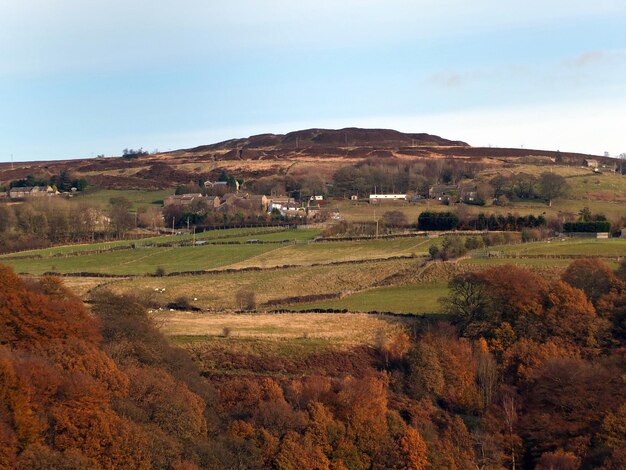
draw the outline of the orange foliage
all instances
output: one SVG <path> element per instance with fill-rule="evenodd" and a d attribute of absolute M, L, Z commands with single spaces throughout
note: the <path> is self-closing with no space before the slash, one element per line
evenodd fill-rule
<path fill-rule="evenodd" d="M 547 295 L 545 309 L 545 318 L 544 322 L 549 336 L 558 336 L 571 343 L 587 347 L 598 347 L 597 337 L 599 325 L 596 316 L 595 309 L 582 290 L 575 288 L 564 282 L 558 280 L 551 288 Z"/>
<path fill-rule="evenodd" d="M 567 452 L 562 449 L 558 449 L 553 452 L 547 452 L 542 455 L 535 470 L 578 470 L 580 467 L 580 459 L 576 457 L 576 455 L 571 452 Z"/>
<path fill-rule="evenodd" d="M 471 345 L 467 340 L 454 337 L 447 334 L 429 333 L 422 338 L 421 343 L 431 347 L 436 355 L 441 368 L 443 380 L 440 395 L 451 407 L 472 411 L 480 409 L 480 399 L 478 389 L 476 385 L 476 364 Z"/>
<path fill-rule="evenodd" d="M 423 470 L 428 467 L 427 446 L 419 432 L 409 426 L 405 433 L 399 440 L 399 448 L 406 464 L 405 467 L 408 470 Z"/>
<path fill-rule="evenodd" d="M 147 468 L 148 462 L 142 446 L 142 432 L 115 414 L 110 405 L 111 396 L 125 394 L 127 379 L 99 348 L 99 324 L 86 310 L 80 300 L 70 294 L 59 281 L 52 278 L 43 278 L 41 283 L 23 282 L 8 269 L 0 266 L 0 338 L 5 345 L 0 348 L 0 412 L 1 431 L 7 438 L 0 447 L 3 460 L 14 460 L 15 465 L 27 467 L 40 467 L 45 462 L 88 462 L 95 468 Z"/>

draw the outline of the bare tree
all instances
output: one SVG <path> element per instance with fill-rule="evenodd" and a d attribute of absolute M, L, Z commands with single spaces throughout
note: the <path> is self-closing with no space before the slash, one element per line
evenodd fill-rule
<path fill-rule="evenodd" d="M 256 307 L 256 297 L 255 292 L 250 290 L 243 289 L 236 292 L 235 296 L 235 300 L 236 304 L 241 311 L 248 310 L 254 310 Z"/>

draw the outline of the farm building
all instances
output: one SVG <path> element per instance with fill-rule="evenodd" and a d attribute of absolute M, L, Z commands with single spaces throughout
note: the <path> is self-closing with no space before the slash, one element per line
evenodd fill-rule
<path fill-rule="evenodd" d="M 191 194 L 173 195 L 165 198 L 164 202 L 164 206 L 168 207 L 169 206 L 187 206 L 191 204 L 195 201 L 203 199 L 204 197 L 202 194 L 199 193 L 195 194 Z"/>
<path fill-rule="evenodd" d="M 434 185 L 429 188 L 429 198 L 434 199 L 441 201 L 448 201 L 452 198 L 456 198 L 459 193 L 459 188 L 455 185 Z"/>
<path fill-rule="evenodd" d="M 295 199 L 291 197 L 285 196 L 271 196 L 268 198 L 270 203 L 283 204 L 293 204 L 295 203 Z"/>
<path fill-rule="evenodd" d="M 243 208 L 258 211 L 266 211 L 269 203 L 267 196 L 263 195 L 252 195 L 247 193 L 243 194 L 227 193 L 220 200 L 221 205 L 218 207 L 231 208 Z"/>
<path fill-rule="evenodd" d="M 32 187 L 15 187 L 10 189 L 9 194 L 10 199 L 20 199 L 32 197 L 36 197 L 53 196 L 58 193 L 50 186 L 34 186 Z"/>
<path fill-rule="evenodd" d="M 583 166 L 591 168 L 598 168 L 599 166 L 599 164 L 597 160 L 593 159 L 586 159 L 584 160 L 583 161 Z"/>
<path fill-rule="evenodd" d="M 385 200 L 389 200 L 406 201 L 406 194 L 371 194 L 370 193 L 369 198 L 370 203 L 377 202 Z"/>

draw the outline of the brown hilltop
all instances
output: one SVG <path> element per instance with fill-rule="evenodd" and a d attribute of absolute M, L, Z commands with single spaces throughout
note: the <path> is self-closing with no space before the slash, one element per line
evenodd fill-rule
<path fill-rule="evenodd" d="M 420 145 L 441 146 L 468 146 L 466 142 L 448 140 L 437 136 L 424 133 L 403 133 L 395 130 L 379 129 L 346 128 L 337 130 L 329 129 L 314 129 L 296 131 L 285 134 L 261 134 L 240 139 L 233 139 L 213 144 L 183 150 L 184 152 L 195 153 L 233 149 L 256 149 L 265 148 L 288 149 L 312 147 L 352 147 L 356 146 L 397 147 Z"/>
<path fill-rule="evenodd" d="M 313 128 L 282 134 L 262 134 L 185 149 L 130 158 L 100 158 L 43 162 L 16 163 L 13 170 L 10 164 L 0 164 L 0 187 L 13 180 L 32 175 L 46 178 L 65 170 L 77 177 L 85 177 L 92 186 L 114 189 L 158 189 L 210 179 L 216 179 L 223 170 L 249 181 L 263 176 L 274 175 L 315 173 L 329 180 L 338 168 L 365 160 L 388 160 L 409 161 L 429 159 L 460 159 L 495 165 L 548 161 L 556 157 L 556 152 L 541 150 L 473 147 L 462 141 L 451 140 L 425 133 L 407 133 L 386 129 L 347 128 L 334 130 Z M 584 159 L 591 158 L 607 163 L 614 161 L 608 158 L 575 153 L 560 152 L 565 163 L 580 165 Z"/>

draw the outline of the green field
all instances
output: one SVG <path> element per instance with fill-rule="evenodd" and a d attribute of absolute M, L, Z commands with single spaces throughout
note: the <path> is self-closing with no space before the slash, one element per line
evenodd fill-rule
<path fill-rule="evenodd" d="M 328 263 L 340 261 L 350 261 L 368 259 L 379 259 L 397 256 L 426 255 L 430 244 L 439 243 L 439 240 L 419 238 L 403 238 L 405 239 L 352 241 L 316 243 L 305 245 L 291 245 L 283 247 L 270 254 L 266 253 L 238 263 L 233 267 L 272 267 L 286 265 L 307 265 L 319 263 Z"/>
<path fill-rule="evenodd" d="M 593 256 L 626 256 L 626 239 L 619 238 L 609 239 L 567 238 L 566 238 L 562 239 L 536 242 L 514 245 L 506 245 L 490 247 L 487 251 L 498 252 L 513 256 L 518 255 L 558 255 L 565 256 L 569 255 L 576 256 L 584 255 Z"/>
<path fill-rule="evenodd" d="M 102 206 L 108 205 L 111 198 L 116 197 L 126 197 L 132 204 L 132 210 L 136 210 L 142 206 L 154 205 L 161 206 L 165 198 L 174 194 L 174 189 L 156 190 L 108 190 L 102 189 L 92 190 L 88 190 L 76 196 L 73 200 L 85 202 Z"/>
<path fill-rule="evenodd" d="M 191 234 L 157 236 L 133 240 L 119 240 L 87 244 L 58 246 L 49 248 L 0 255 L 0 258 L 7 258 L 29 256 L 40 256 L 44 257 L 62 254 L 78 253 L 110 249 L 112 248 L 169 244 L 173 242 L 190 242 L 194 239 L 215 242 L 238 242 L 243 243 L 252 239 L 263 241 L 301 241 L 310 240 L 319 235 L 319 230 L 285 230 L 279 227 L 259 227 L 257 228 L 244 228 L 213 230 L 196 234 L 195 237 Z"/>
<path fill-rule="evenodd" d="M 74 256 L 34 259 L 2 258 L 3 262 L 21 273 L 39 274 L 50 271 L 63 273 L 84 272 L 136 275 L 154 272 L 157 267 L 162 267 L 168 272 L 175 272 L 193 270 L 204 270 L 227 266 L 234 268 L 251 267 L 273 267 L 287 265 L 309 265 L 313 264 L 372 259 L 380 259 L 398 256 L 424 255 L 433 240 L 416 239 L 378 240 L 284 245 L 276 244 L 206 245 L 198 246 L 164 247 L 140 248 Z M 308 234 L 292 231 L 295 237 L 311 237 L 313 233 Z M 285 237 L 281 233 L 279 238 Z"/>
<path fill-rule="evenodd" d="M 301 304 L 293 304 L 286 307 L 295 310 L 322 309 L 346 309 L 352 312 L 383 311 L 389 311 L 397 313 L 441 313 L 439 299 L 446 296 L 448 292 L 447 284 L 443 282 L 427 283 L 402 286 L 386 287 L 377 288 L 357 293 L 341 299 Z"/>
<path fill-rule="evenodd" d="M 50 271 L 62 273 L 84 272 L 126 275 L 140 275 L 148 273 L 154 273 L 158 267 L 162 267 L 168 272 L 175 272 L 193 270 L 206 270 L 224 266 L 256 256 L 269 251 L 277 250 L 281 245 L 269 244 L 260 244 L 256 245 L 218 245 L 146 248 L 123 250 L 89 255 L 36 259 L 2 259 L 3 264 L 11 266 L 19 273 L 41 274 Z"/>

